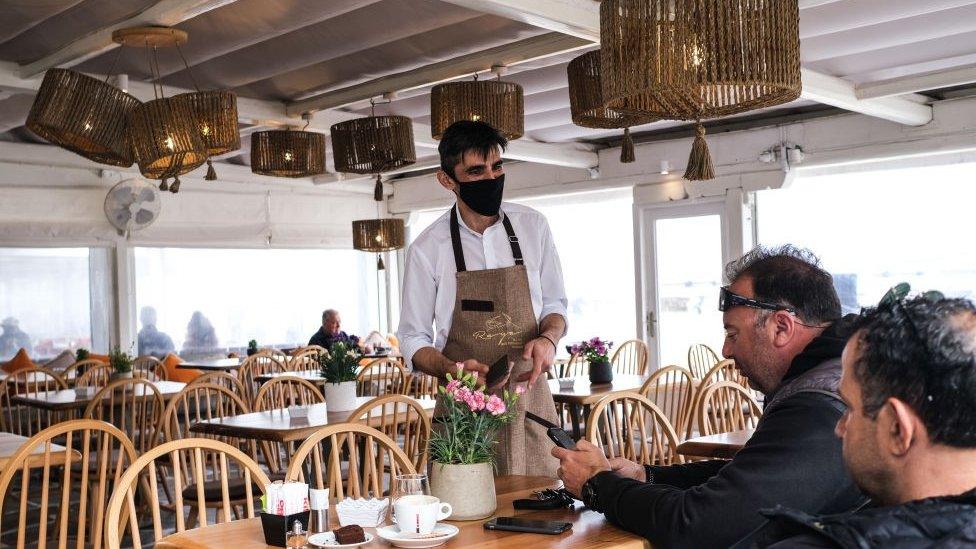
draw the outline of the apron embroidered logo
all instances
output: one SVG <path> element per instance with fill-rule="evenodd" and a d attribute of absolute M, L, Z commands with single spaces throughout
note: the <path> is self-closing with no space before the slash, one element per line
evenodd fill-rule
<path fill-rule="evenodd" d="M 474 339 L 487 340 L 491 340 L 498 339 L 497 344 L 499 346 L 516 347 L 521 345 L 522 341 L 522 332 L 509 315 L 503 313 L 488 319 L 485 323 L 485 330 L 479 330 L 473 333 Z"/>

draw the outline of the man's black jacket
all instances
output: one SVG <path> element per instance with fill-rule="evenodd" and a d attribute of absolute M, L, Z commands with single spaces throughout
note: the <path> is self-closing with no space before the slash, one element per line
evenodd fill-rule
<path fill-rule="evenodd" d="M 624 478 L 612 472 L 600 473 L 594 477 L 598 506 L 612 523 L 646 538 L 660 547 L 728 547 L 759 527 L 764 521 L 758 510 L 783 505 L 813 513 L 840 513 L 854 508 L 864 500 L 845 471 L 840 442 L 833 430 L 845 407 L 836 397 L 814 392 L 801 392 L 788 397 L 766 411 L 753 436 L 731 461 L 708 461 L 663 467 L 650 467 L 653 483 Z M 828 360 L 840 357 L 848 332 L 836 325 L 813 340 L 792 363 L 784 383 Z"/>

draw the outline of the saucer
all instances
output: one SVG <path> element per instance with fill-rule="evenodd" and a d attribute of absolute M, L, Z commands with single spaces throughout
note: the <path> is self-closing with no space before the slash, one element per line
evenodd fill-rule
<path fill-rule="evenodd" d="M 402 537 L 398 527 L 395 525 L 390 525 L 377 527 L 376 532 L 378 536 L 397 547 L 412 549 L 417 549 L 435 547 L 444 543 L 458 534 L 459 530 L 457 527 L 446 523 L 437 523 L 434 528 L 429 537 L 412 538 Z"/>
<path fill-rule="evenodd" d="M 339 544 L 337 543 L 333 532 L 323 532 L 309 536 L 307 542 L 311 545 L 317 547 L 353 548 L 361 546 L 369 543 L 374 539 L 373 535 L 364 531 L 365 541 L 351 544 Z"/>

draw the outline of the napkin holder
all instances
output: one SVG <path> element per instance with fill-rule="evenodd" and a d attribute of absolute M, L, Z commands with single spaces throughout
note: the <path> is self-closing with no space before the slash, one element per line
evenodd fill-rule
<path fill-rule="evenodd" d="M 260 513 L 266 546 L 286 547 L 286 542 L 287 532 L 291 531 L 295 522 L 301 521 L 304 531 L 308 528 L 310 512 L 308 510 L 288 515 L 280 515 L 263 512 Z"/>
<path fill-rule="evenodd" d="M 575 378 L 569 377 L 571 378 L 559 378 L 558 383 L 561 390 L 572 390 L 575 385 Z"/>

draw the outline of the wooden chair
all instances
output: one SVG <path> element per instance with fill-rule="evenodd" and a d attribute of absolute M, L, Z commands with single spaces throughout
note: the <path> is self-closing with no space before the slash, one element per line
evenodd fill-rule
<path fill-rule="evenodd" d="M 29 437 L 41 431 L 61 419 L 59 414 L 33 407 L 16 403 L 11 400 L 13 396 L 32 393 L 63 390 L 67 390 L 67 385 L 57 374 L 43 367 L 29 367 L 15 372 L 9 375 L 0 382 L 0 430 L 24 436 Z"/>
<path fill-rule="evenodd" d="M 374 360 L 360 370 L 357 376 L 357 396 L 382 396 L 388 394 L 405 394 L 407 389 L 407 371 L 397 360 L 386 358 L 380 358 Z"/>
<path fill-rule="evenodd" d="M 694 381 L 688 370 L 680 366 L 672 365 L 655 371 L 639 390 L 639 394 L 645 397 L 663 412 L 680 438 L 687 437 L 688 422 L 692 419 L 695 391 Z"/>
<path fill-rule="evenodd" d="M 410 387 L 408 394 L 415 398 L 436 398 L 438 391 L 438 378 L 418 371 L 413 371 L 409 376 L 409 383 Z"/>
<path fill-rule="evenodd" d="M 582 353 L 576 353 L 571 356 L 561 377 L 572 377 L 587 376 L 589 373 L 589 364 L 584 354 Z"/>
<path fill-rule="evenodd" d="M 289 370 L 295 372 L 316 371 L 320 370 L 320 365 L 316 354 L 305 354 L 297 356 L 292 356 L 289 360 L 287 364 Z"/>
<path fill-rule="evenodd" d="M 586 438 L 595 445 L 603 448 L 608 458 L 621 457 L 646 465 L 670 465 L 676 463 L 683 463 L 683 458 L 676 452 L 678 441 L 674 430 L 664 413 L 648 399 L 642 395 L 630 393 L 619 393 L 606 397 L 598 402 L 589 416 L 586 428 Z"/>
<path fill-rule="evenodd" d="M 65 381 L 68 386 L 73 386 L 77 378 L 89 369 L 95 366 L 105 365 L 105 363 L 99 360 L 93 359 L 84 359 L 76 362 L 68 366 L 60 373 L 60 377 Z"/>
<path fill-rule="evenodd" d="M 303 356 L 308 356 L 317 357 L 321 353 L 327 352 L 326 348 L 316 345 L 308 345 L 294 350 L 291 354 L 291 358 L 295 358 Z"/>
<path fill-rule="evenodd" d="M 762 414 L 762 410 L 749 391 L 736 382 L 730 381 L 720 381 L 706 386 L 698 400 L 698 412 L 699 430 L 702 435 L 708 435 L 729 432 L 749 428 L 755 428 Z"/>
<path fill-rule="evenodd" d="M 706 373 L 719 362 L 718 356 L 711 348 L 704 344 L 695 344 L 689 348 L 687 357 L 689 369 L 694 379 L 699 380 L 703 379 Z"/>
<path fill-rule="evenodd" d="M 132 371 L 136 377 L 143 377 L 151 381 L 164 381 L 168 379 L 168 375 L 164 364 L 157 358 L 150 355 L 145 355 L 133 359 Z"/>
<path fill-rule="evenodd" d="M 633 374 L 642 375 L 646 372 L 648 360 L 648 349 L 646 345 L 643 341 L 634 339 L 627 341 L 620 345 L 614 353 L 611 360 L 614 372 L 622 374 Z"/>
<path fill-rule="evenodd" d="M 136 459 L 136 452 L 128 438 L 121 430 L 105 422 L 87 419 L 62 422 L 39 432 L 22 445 L 9 460 L 0 475 L 0 517 L 9 516 L 5 504 L 19 504 L 18 525 L 0 525 L 3 531 L 17 530 L 17 549 L 25 548 L 29 537 L 31 547 L 44 547 L 47 543 L 61 548 L 70 546 L 102 548 L 104 540 L 105 510 L 111 493 L 119 484 L 124 472 Z M 73 450 L 54 452 L 54 443 Z M 32 508 L 28 504 L 39 500 L 40 508 Z M 17 487 L 17 494 L 7 492 Z"/>
<path fill-rule="evenodd" d="M 324 398 L 320 390 L 311 382 L 296 376 L 286 375 L 274 378 L 262 385 L 255 398 L 252 410 L 259 411 L 283 408 L 300 405 L 302 406 L 324 402 Z"/>
<path fill-rule="evenodd" d="M 222 386 L 230 390 L 239 397 L 244 398 L 245 391 L 243 385 L 238 378 L 231 374 L 226 372 L 221 372 L 216 371 L 204 373 L 192 381 L 188 385 L 199 384 L 203 384 L 208 383 Z"/>
<path fill-rule="evenodd" d="M 259 375 L 273 373 L 283 373 L 288 371 L 284 360 L 272 355 L 260 352 L 245 359 L 237 372 L 238 378 L 242 385 L 244 390 L 242 396 L 249 406 L 252 405 L 259 389 L 261 385 L 253 379 Z"/>
<path fill-rule="evenodd" d="M 392 486 L 393 478 L 400 474 L 415 474 L 416 470 L 410 459 L 392 439 L 374 428 L 358 423 L 342 423 L 323 427 L 305 440 L 292 457 L 286 475 L 286 480 L 300 480 L 317 489 L 330 488 L 330 497 L 334 502 L 347 497 L 383 497 L 385 487 Z M 344 480 L 343 471 L 347 473 Z"/>
<path fill-rule="evenodd" d="M 154 384 L 143 378 L 115 380 L 97 392 L 84 411 L 83 418 L 104 421 L 119 428 L 128 436 L 138 454 L 144 453 L 160 442 L 158 429 L 165 407 L 165 401 Z"/>
<path fill-rule="evenodd" d="M 92 387 L 101 388 L 106 386 L 111 380 L 112 375 L 115 371 L 111 365 L 102 363 L 89 368 L 75 380 L 74 386 L 79 388 L 82 387 Z"/>
<path fill-rule="evenodd" d="M 416 471 L 426 471 L 428 452 L 428 443 L 431 433 L 431 421 L 423 407 L 414 399 L 404 395 L 391 394 L 375 398 L 364 404 L 349 415 L 348 421 L 365 424 L 375 428 L 396 442 L 411 461 Z"/>
<path fill-rule="evenodd" d="M 175 498 L 166 505 L 176 511 L 175 532 L 182 532 L 198 523 L 200 527 L 208 527 L 207 507 L 216 507 L 215 522 L 228 522 L 241 516 L 238 507 L 243 507 L 243 517 L 255 518 L 255 503 L 270 480 L 257 463 L 238 449 L 221 441 L 199 438 L 189 438 L 165 443 L 151 450 L 137 459 L 122 476 L 108 504 L 106 516 L 106 543 L 110 549 L 120 548 L 124 538 L 136 549 L 141 549 L 143 545 L 139 529 L 140 518 L 135 492 L 141 478 L 153 479 L 148 490 L 150 501 L 149 509 L 154 542 L 171 533 L 163 522 L 160 510 L 159 470 L 177 464 L 172 490 Z"/>

